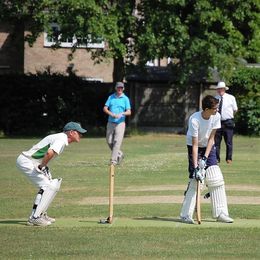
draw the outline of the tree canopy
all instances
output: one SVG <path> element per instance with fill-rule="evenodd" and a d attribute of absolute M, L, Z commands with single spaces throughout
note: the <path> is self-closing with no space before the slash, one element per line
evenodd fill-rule
<path fill-rule="evenodd" d="M 140 47 L 139 51 L 141 60 L 145 60 L 149 57 L 154 58 L 170 57 L 175 58 L 177 62 L 174 67 L 176 72 L 179 72 L 180 81 L 186 81 L 194 77 L 200 76 L 200 78 L 207 77 L 211 69 L 217 68 L 222 78 L 227 79 L 230 75 L 239 58 L 247 59 L 248 61 L 255 62 L 259 60 L 260 41 L 259 36 L 259 2 L 252 0 L 244 1 L 226 0 L 220 1 L 198 0 L 167 0 L 163 1 L 153 0 L 141 0 L 139 7 L 141 18 L 137 42 Z"/>
<path fill-rule="evenodd" d="M 174 59 L 173 68 L 180 82 L 186 82 L 197 77 L 202 78 L 208 77 L 211 70 L 217 69 L 223 79 L 228 79 L 238 62 L 238 58 L 243 58 L 250 62 L 259 62 L 260 35 L 259 28 L 260 21 L 259 14 L 260 6 L 259 1 L 249 0 L 245 1 L 233 0 L 214 1 L 206 0 L 138 0 L 131 0 L 127 1 L 121 0 L 41 0 L 9 1 L 0 1 L 0 19 L 12 22 L 24 22 L 28 24 L 27 28 L 30 32 L 26 39 L 31 45 L 43 30 L 51 32 L 50 24 L 55 21 L 60 27 L 60 33 L 64 38 L 73 36 L 88 41 L 102 37 L 108 45 L 105 49 L 91 50 L 93 58 L 100 62 L 105 58 L 113 58 L 115 67 L 114 80 L 123 80 L 125 64 L 131 64 L 136 57 L 142 65 L 147 61 L 156 58 L 170 57 Z M 60 42 L 57 37 L 57 48 Z M 76 50 L 75 45 L 72 51 Z"/>

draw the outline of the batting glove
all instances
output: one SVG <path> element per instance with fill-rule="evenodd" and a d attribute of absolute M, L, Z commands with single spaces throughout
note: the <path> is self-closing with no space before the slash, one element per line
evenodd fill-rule
<path fill-rule="evenodd" d="M 207 157 L 205 156 L 203 156 L 202 159 L 199 160 L 198 166 L 200 169 L 204 169 L 206 166 L 207 161 Z"/>
<path fill-rule="evenodd" d="M 194 169 L 193 176 L 193 178 L 197 179 L 196 180 L 201 182 L 202 183 L 204 179 L 204 175 L 203 175 L 201 170 L 199 166 L 198 167 Z"/>
<path fill-rule="evenodd" d="M 47 177 L 49 180 L 52 180 L 52 175 L 48 167 L 48 166 L 39 167 L 41 166 L 39 164 L 38 168 L 40 173 Z"/>

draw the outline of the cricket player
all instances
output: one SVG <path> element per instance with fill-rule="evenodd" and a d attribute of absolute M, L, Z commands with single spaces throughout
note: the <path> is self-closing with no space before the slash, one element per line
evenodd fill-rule
<path fill-rule="evenodd" d="M 186 138 L 188 151 L 188 161 L 189 165 L 188 169 L 190 178 L 183 203 L 180 215 L 182 221 L 186 223 L 193 224 L 194 222 L 192 217 L 195 209 L 196 199 L 196 191 L 197 181 L 203 181 L 205 177 L 205 182 L 209 190 L 211 202 L 213 218 L 217 219 L 218 222 L 232 223 L 233 219 L 229 217 L 224 181 L 222 173 L 218 165 L 217 166 L 216 149 L 214 143 L 215 132 L 221 127 L 220 116 L 218 112 L 218 99 L 209 95 L 202 99 L 202 111 L 196 112 L 190 116 L 189 121 L 187 134 Z"/>
<path fill-rule="evenodd" d="M 37 226 L 47 226 L 55 222 L 55 219 L 48 216 L 47 214 L 47 210 L 60 188 L 62 180 L 61 178 L 57 179 L 53 179 L 49 169 L 48 164 L 54 157 L 61 154 L 66 146 L 73 142 L 79 142 L 82 135 L 88 131 L 83 129 L 79 123 L 75 122 L 69 122 L 64 127 L 63 132 L 49 135 L 44 138 L 30 149 L 21 153 L 17 159 L 17 168 L 22 171 L 35 186 L 39 188 L 39 190 L 34 203 L 32 211 L 27 223 L 28 225 Z"/>
<path fill-rule="evenodd" d="M 215 139 L 217 158 L 218 162 L 220 162 L 220 149 L 222 138 L 223 136 L 226 146 L 226 160 L 227 164 L 231 164 L 232 162 L 233 144 L 233 137 L 235 124 L 234 121 L 234 116 L 238 109 L 235 97 L 234 96 L 227 93 L 226 94 L 226 90 L 230 89 L 226 86 L 225 82 L 221 81 L 222 82 L 218 82 L 216 89 L 218 95 L 216 97 L 219 101 L 219 112 L 221 116 L 221 128 L 218 129 L 216 133 Z"/>
<path fill-rule="evenodd" d="M 117 82 L 115 88 L 116 92 L 108 97 L 108 98 L 103 109 L 104 112 L 109 116 L 107 125 L 106 138 L 107 143 L 112 152 L 111 157 L 111 164 L 118 165 L 123 161 L 124 155 L 121 149 L 121 145 L 123 140 L 125 129 L 125 120 L 126 116 L 131 116 L 131 107 L 129 99 L 124 93 L 124 82 Z"/>

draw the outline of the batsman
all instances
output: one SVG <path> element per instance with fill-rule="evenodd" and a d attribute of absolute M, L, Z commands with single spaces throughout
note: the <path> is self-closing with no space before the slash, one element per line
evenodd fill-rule
<path fill-rule="evenodd" d="M 62 180 L 61 178 L 57 179 L 53 179 L 48 164 L 54 157 L 61 154 L 66 146 L 73 142 L 79 142 L 82 134 L 87 132 L 87 130 L 83 129 L 79 123 L 75 122 L 69 122 L 64 127 L 63 132 L 49 135 L 44 138 L 30 149 L 21 153 L 17 159 L 17 166 L 24 174 L 39 190 L 36 196 L 31 214 L 28 220 L 27 224 L 33 226 L 47 226 L 55 222 L 55 219 L 47 215 L 47 210 L 60 188 Z"/>
<path fill-rule="evenodd" d="M 189 181 L 182 206 L 180 216 L 183 223 L 194 224 L 193 215 L 196 203 L 197 181 L 203 182 L 207 185 L 210 195 L 213 218 L 217 219 L 217 221 L 227 223 L 232 223 L 233 219 L 229 217 L 226 194 L 222 172 L 217 164 L 216 149 L 214 142 L 214 137 L 217 129 L 221 127 L 220 115 L 218 112 L 218 99 L 209 95 L 202 99 L 202 111 L 196 112 L 190 116 L 186 138 L 188 153 L 188 161 Z"/>

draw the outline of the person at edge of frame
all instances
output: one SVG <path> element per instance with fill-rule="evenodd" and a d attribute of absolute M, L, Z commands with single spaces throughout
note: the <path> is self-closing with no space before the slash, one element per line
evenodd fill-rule
<path fill-rule="evenodd" d="M 232 223 L 233 219 L 229 217 L 224 181 L 222 173 L 218 165 L 217 166 L 216 149 L 214 143 L 214 137 L 217 129 L 220 128 L 220 115 L 218 112 L 218 99 L 210 95 L 208 95 L 202 99 L 202 111 L 196 112 L 189 117 L 188 129 L 186 137 L 188 153 L 188 163 L 189 181 L 182 206 L 180 216 L 183 223 L 194 224 L 193 216 L 196 203 L 196 193 L 197 181 L 204 182 L 204 178 L 209 191 L 211 202 L 212 212 L 213 218 L 217 219 L 217 221 L 227 223 Z"/>
<path fill-rule="evenodd" d="M 48 226 L 55 222 L 55 219 L 47 215 L 47 210 L 49 207 L 60 188 L 62 180 L 61 178 L 53 179 L 51 172 L 48 166 L 49 162 L 56 156 L 61 154 L 66 146 L 73 142 L 79 142 L 83 133 L 87 132 L 78 122 L 69 122 L 64 127 L 62 132 L 49 135 L 44 138 L 27 151 L 23 151 L 18 157 L 16 163 L 17 167 L 39 190 L 36 196 L 31 214 L 26 225 L 35 226 Z"/>
<path fill-rule="evenodd" d="M 221 128 L 218 129 L 215 136 L 215 140 L 217 159 L 219 163 L 220 161 L 220 152 L 222 137 L 224 137 L 224 139 L 226 146 L 226 155 L 225 159 L 227 164 L 231 164 L 232 162 L 233 146 L 233 138 L 235 125 L 234 120 L 234 116 L 238 109 L 235 97 L 233 95 L 226 93 L 226 89 L 227 91 L 229 89 L 223 81 L 219 81 L 217 86 L 216 89 L 218 96 L 214 96 L 219 100 L 219 112 L 221 116 Z"/>
<path fill-rule="evenodd" d="M 115 93 L 109 96 L 107 100 L 103 109 L 104 113 L 108 115 L 108 120 L 106 132 L 106 140 L 108 145 L 112 152 L 111 155 L 111 164 L 116 165 L 120 164 L 124 158 L 124 154 L 121 150 L 121 146 L 123 141 L 125 130 L 126 125 L 125 122 L 126 116 L 131 116 L 131 107 L 129 99 L 124 93 L 125 86 L 123 82 L 117 82 L 115 86 Z"/>

